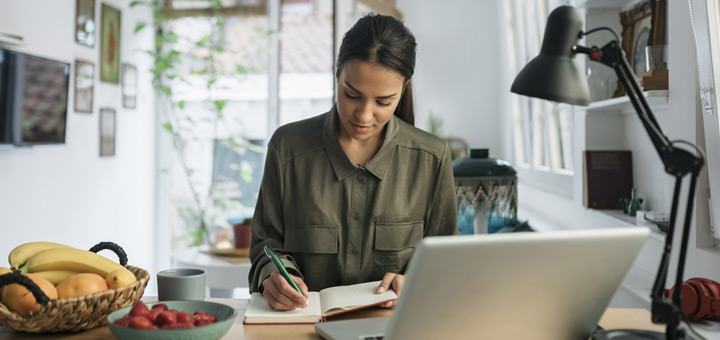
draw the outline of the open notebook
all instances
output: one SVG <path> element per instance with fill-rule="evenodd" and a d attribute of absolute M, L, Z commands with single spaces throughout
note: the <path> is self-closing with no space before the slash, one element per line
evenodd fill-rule
<path fill-rule="evenodd" d="M 394 291 L 389 290 L 381 294 L 375 293 L 380 281 L 352 285 L 332 287 L 324 289 L 319 292 L 309 292 L 308 307 L 291 311 L 275 311 L 260 293 L 252 293 L 244 318 L 244 324 L 279 324 L 312 323 L 323 321 L 330 317 L 347 312 L 378 305 L 399 298 Z"/>

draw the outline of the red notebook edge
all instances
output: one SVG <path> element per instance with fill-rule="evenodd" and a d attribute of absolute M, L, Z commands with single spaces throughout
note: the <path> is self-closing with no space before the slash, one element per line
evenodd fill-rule
<path fill-rule="evenodd" d="M 330 314 L 322 316 L 321 321 L 322 322 L 326 322 L 328 318 L 329 318 L 342 314 L 359 310 L 376 306 L 378 306 L 390 301 L 397 300 L 395 299 L 390 299 L 368 305 L 359 306 L 355 308 L 351 309 L 344 310 Z"/>

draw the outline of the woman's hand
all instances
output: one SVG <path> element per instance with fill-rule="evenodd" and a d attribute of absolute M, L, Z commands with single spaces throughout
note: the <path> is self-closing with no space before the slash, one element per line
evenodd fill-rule
<path fill-rule="evenodd" d="M 263 295 L 273 309 L 282 311 L 289 310 L 294 310 L 297 308 L 303 308 L 307 307 L 308 289 L 303 280 L 299 277 L 290 274 L 290 276 L 303 293 L 301 294 L 296 291 L 278 271 L 274 271 L 269 277 L 262 282 L 264 288 Z"/>
<path fill-rule="evenodd" d="M 399 297 L 405 281 L 405 276 L 401 274 L 391 273 L 386 273 L 383 278 L 379 286 L 376 291 L 377 295 L 383 293 L 389 289 L 393 289 L 398 296 Z M 380 305 L 381 307 L 390 308 L 394 307 L 398 300 L 392 300 Z"/>

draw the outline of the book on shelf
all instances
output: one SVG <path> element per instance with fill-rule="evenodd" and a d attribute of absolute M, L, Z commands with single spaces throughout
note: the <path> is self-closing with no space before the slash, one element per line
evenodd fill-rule
<path fill-rule="evenodd" d="M 633 177 L 632 156 L 631 151 L 621 150 L 587 150 L 583 152 L 583 173 L 584 195 L 584 206 L 588 208 L 597 209 L 624 209 L 619 199 L 630 196 L 633 185 Z"/>
<path fill-rule="evenodd" d="M 243 324 L 295 324 L 308 323 L 312 324 L 326 320 L 331 317 L 340 314 L 379 305 L 398 298 L 392 289 L 377 295 L 376 290 L 381 281 L 374 281 L 359 284 L 326 288 L 317 292 L 309 292 L 308 307 L 289 311 L 277 311 L 272 308 L 261 293 L 252 293 L 244 318 Z"/>

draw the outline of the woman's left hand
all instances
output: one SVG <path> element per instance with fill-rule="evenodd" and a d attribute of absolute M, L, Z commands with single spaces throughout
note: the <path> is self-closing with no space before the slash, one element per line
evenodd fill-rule
<path fill-rule="evenodd" d="M 393 289 L 398 296 L 399 297 L 405 281 L 405 276 L 401 274 L 391 273 L 386 273 L 376 291 L 377 295 L 383 293 L 389 289 Z M 394 307 L 398 300 L 392 300 L 380 305 L 381 307 L 390 308 Z"/>

